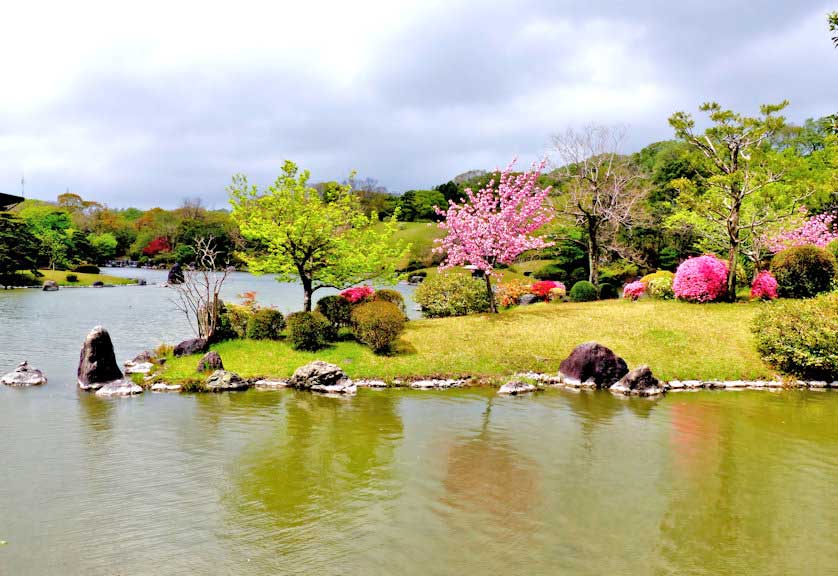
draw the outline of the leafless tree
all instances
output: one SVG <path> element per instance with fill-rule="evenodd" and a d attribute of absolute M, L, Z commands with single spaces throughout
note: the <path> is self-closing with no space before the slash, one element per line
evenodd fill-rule
<path fill-rule="evenodd" d="M 206 212 L 202 198 L 196 197 L 194 198 L 184 198 L 179 210 L 181 213 L 184 219 L 197 219 L 202 217 Z"/>
<path fill-rule="evenodd" d="M 630 228 L 641 216 L 641 201 L 646 194 L 641 171 L 629 158 L 619 152 L 625 137 L 625 128 L 618 126 L 604 126 L 591 124 L 580 130 L 569 129 L 562 133 L 553 136 L 552 141 L 563 182 L 561 188 L 563 192 L 557 200 L 557 209 L 585 232 L 584 240 L 574 240 L 581 244 L 587 253 L 589 261 L 589 280 L 597 286 L 599 281 L 599 269 L 607 252 L 615 252 L 623 256 L 631 256 L 617 240 L 621 228 Z"/>
<path fill-rule="evenodd" d="M 221 289 L 229 274 L 230 269 L 226 262 L 219 262 L 219 253 L 216 249 L 214 237 L 197 238 L 193 247 L 196 256 L 194 268 L 184 271 L 184 282 L 172 286 L 175 292 L 174 303 L 177 309 L 186 315 L 191 327 L 198 337 L 211 340 L 215 333 L 222 304 L 220 298 Z"/>

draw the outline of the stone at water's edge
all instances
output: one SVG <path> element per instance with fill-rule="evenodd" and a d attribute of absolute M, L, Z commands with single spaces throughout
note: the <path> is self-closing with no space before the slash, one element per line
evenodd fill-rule
<path fill-rule="evenodd" d="M 97 390 L 107 384 L 123 380 L 123 375 L 117 364 L 111 339 L 107 330 L 98 325 L 90 332 L 86 338 L 81 351 L 79 365 L 77 373 L 79 387 L 85 390 Z"/>
<path fill-rule="evenodd" d="M 663 394 L 666 391 L 657 378 L 652 373 L 649 367 L 644 365 L 630 371 L 617 382 L 609 388 L 612 393 L 627 395 L 648 396 L 654 396 Z"/>
<path fill-rule="evenodd" d="M 59 290 L 59 286 L 56 281 L 52 280 L 48 280 L 43 283 L 42 291 L 57 291 Z"/>
<path fill-rule="evenodd" d="M 143 393 L 143 388 L 129 380 L 122 379 L 110 382 L 98 389 L 95 393 L 98 396 L 129 396 Z"/>
<path fill-rule="evenodd" d="M 0 383 L 10 386 L 22 387 L 42 385 L 47 383 L 47 379 L 40 370 L 29 367 L 28 362 L 23 360 L 14 371 L 6 374 L 0 378 Z"/>
<path fill-rule="evenodd" d="M 244 380 L 237 374 L 223 370 L 217 370 L 207 378 L 205 383 L 206 389 L 211 392 L 218 392 L 244 390 L 251 386 L 250 382 Z"/>
<path fill-rule="evenodd" d="M 342 394 L 351 394 L 356 392 L 356 386 L 337 365 L 318 360 L 296 369 L 289 382 L 292 387 L 320 392 Z"/>
<path fill-rule="evenodd" d="M 206 352 L 208 349 L 209 344 L 206 338 L 197 338 L 195 339 L 185 340 L 176 345 L 173 352 L 175 357 Z"/>
<path fill-rule="evenodd" d="M 559 371 L 569 385 L 590 383 L 597 388 L 608 388 L 628 373 L 627 363 L 608 348 L 595 342 L 589 342 L 577 346 L 567 358 L 561 362 Z"/>
<path fill-rule="evenodd" d="M 510 381 L 499 388 L 498 393 L 499 394 L 517 395 L 536 391 L 537 389 L 535 385 L 519 381 Z"/>
<path fill-rule="evenodd" d="M 217 370 L 223 370 L 224 368 L 222 360 L 219 354 L 214 351 L 210 351 L 202 357 L 197 366 L 197 372 L 209 372 Z"/>

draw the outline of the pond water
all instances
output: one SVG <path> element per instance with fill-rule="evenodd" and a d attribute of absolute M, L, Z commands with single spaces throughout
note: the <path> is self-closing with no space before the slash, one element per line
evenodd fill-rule
<path fill-rule="evenodd" d="M 33 389 L 0 388 L 0 530 L 1 575 L 350 574 L 367 575 L 600 574 L 824 574 L 838 572 L 838 495 L 838 394 L 827 392 L 702 392 L 673 394 L 656 401 L 553 390 L 524 398 L 500 398 L 488 389 L 442 391 L 362 390 L 352 398 L 330 398 L 291 391 L 193 395 L 144 394 L 134 398 L 104 400 L 75 390 L 74 371 L 83 335 L 97 322 L 110 327 L 121 360 L 160 340 L 180 337 L 186 329 L 151 287 L 81 290 L 0 292 L 0 371 L 25 358 L 46 371 L 51 383 Z"/>

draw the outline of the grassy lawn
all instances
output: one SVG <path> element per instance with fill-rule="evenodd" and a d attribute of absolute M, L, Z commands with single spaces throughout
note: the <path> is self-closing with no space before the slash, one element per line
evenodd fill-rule
<path fill-rule="evenodd" d="M 398 350 L 393 356 L 377 356 L 365 347 L 348 340 L 316 353 L 295 352 L 283 342 L 242 340 L 221 343 L 213 347 L 222 356 L 225 367 L 245 377 L 266 376 L 287 377 L 298 367 L 314 359 L 321 359 L 338 364 L 352 377 L 379 377 L 387 380 L 398 377 L 423 376 L 464 376 L 501 377 L 520 371 L 556 372 L 561 361 L 579 343 L 595 340 L 611 348 L 633 367 L 647 363 L 661 379 L 752 379 L 768 377 L 771 373 L 756 353 L 749 330 L 751 319 L 760 304 L 713 304 L 697 305 L 678 302 L 649 300 L 634 302 L 612 300 L 590 303 L 541 304 L 513 309 L 500 314 L 411 321 L 400 341 Z M 169 381 L 194 379 L 198 356 L 168 360 L 164 377 Z"/>
<path fill-rule="evenodd" d="M 121 285 L 136 284 L 136 280 L 103 274 L 90 274 L 66 271 L 38 270 L 44 277 L 32 278 L 31 274 L 27 275 L 27 284 L 33 286 L 41 284 L 48 280 L 54 280 L 61 286 L 89 286 L 98 280 L 107 284 Z M 68 282 L 66 278 L 68 274 L 75 274 L 78 278 L 78 282 Z"/>

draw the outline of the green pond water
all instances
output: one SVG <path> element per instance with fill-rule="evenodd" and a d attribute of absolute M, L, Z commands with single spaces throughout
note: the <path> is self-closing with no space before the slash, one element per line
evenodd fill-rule
<path fill-rule="evenodd" d="M 166 288 L 143 287 L 0 292 L 0 371 L 11 370 L 23 358 L 47 373 L 49 385 L 28 389 L 0 388 L 0 542 L 0 575 L 339 575 L 632 574 L 771 575 L 838 574 L 838 392 L 675 392 L 660 400 L 624 399 L 605 394 L 552 390 L 523 398 L 502 398 L 485 389 L 440 391 L 362 390 L 353 398 L 330 398 L 291 391 L 249 392 L 217 395 L 145 395 L 123 399 L 101 399 L 75 389 L 75 370 L 83 337 L 97 323 L 110 329 L 120 362 L 159 342 L 190 336 L 184 321 L 173 312 Z M 264 300 L 287 309 L 300 300 L 299 288 L 240 274 L 229 288 L 230 295 L 254 288 Z"/>

